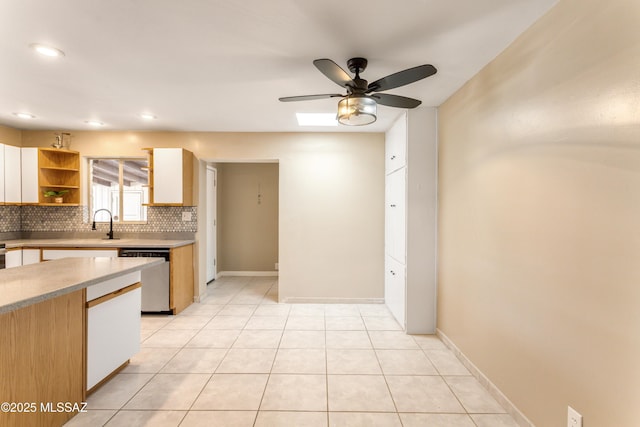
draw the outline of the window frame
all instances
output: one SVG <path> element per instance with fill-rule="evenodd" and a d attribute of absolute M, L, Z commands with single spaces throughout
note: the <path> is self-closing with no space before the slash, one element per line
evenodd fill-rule
<path fill-rule="evenodd" d="M 148 166 L 148 158 L 145 156 L 91 156 L 87 158 L 87 170 L 88 194 L 87 199 L 89 202 L 89 214 L 88 223 L 93 223 L 94 208 L 94 204 L 92 187 L 93 169 L 92 162 L 96 160 L 115 160 L 119 162 L 118 175 L 118 182 L 119 212 L 113 214 L 114 218 L 117 214 L 118 220 L 113 220 L 113 224 L 117 224 L 136 225 L 134 224 L 144 225 L 148 223 L 148 210 L 146 220 L 136 221 L 124 221 L 124 162 L 128 160 L 135 161 L 146 161 Z M 95 222 L 99 224 L 105 224 L 110 222 L 108 220 L 104 221 L 96 220 Z M 142 206 L 148 206 L 148 202 L 144 204 L 144 197 Z"/>

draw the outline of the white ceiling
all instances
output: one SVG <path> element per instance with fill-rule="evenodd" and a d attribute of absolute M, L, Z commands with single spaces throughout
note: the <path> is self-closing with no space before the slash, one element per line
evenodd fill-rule
<path fill-rule="evenodd" d="M 379 106 L 377 123 L 364 127 L 298 128 L 295 112 L 336 112 L 337 99 L 281 103 L 278 97 L 344 92 L 312 66 L 315 58 L 330 58 L 346 70 L 346 60 L 357 55 L 368 58 L 370 64 L 361 77 L 372 81 L 400 70 L 427 63 L 433 64 L 439 72 L 433 77 L 387 92 L 417 98 L 428 106 L 438 106 L 481 69 L 558 0 L 376 0 L 347 2 L 338 0 L 0 0 L 0 124 L 22 129 L 87 130 L 86 120 L 95 119 L 104 122 L 103 130 L 243 131 L 355 131 L 380 132 L 386 130 L 401 110 Z M 66 57 L 59 59 L 43 58 L 27 47 L 32 43 L 47 43 L 65 51 Z M 152 112 L 158 119 L 145 123 L 137 115 L 144 111 Z M 38 118 L 26 121 L 12 114 L 26 110 Z"/>

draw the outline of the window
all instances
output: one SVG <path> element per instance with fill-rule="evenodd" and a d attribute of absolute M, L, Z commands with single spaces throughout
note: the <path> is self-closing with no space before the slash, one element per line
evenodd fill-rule
<path fill-rule="evenodd" d="M 126 159 L 109 158 L 105 159 L 90 159 L 90 209 L 91 221 L 95 212 L 100 209 L 107 209 L 112 213 L 114 222 L 122 223 L 129 222 L 145 222 L 147 218 L 147 209 L 144 204 L 148 203 L 148 163 L 146 159 Z M 109 216 L 108 212 L 100 211 L 95 216 L 95 220 L 101 222 L 109 222 Z"/>

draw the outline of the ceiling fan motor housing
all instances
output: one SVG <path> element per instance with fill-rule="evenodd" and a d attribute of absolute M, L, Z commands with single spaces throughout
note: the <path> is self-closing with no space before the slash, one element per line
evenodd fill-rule
<path fill-rule="evenodd" d="M 367 59 L 359 57 L 355 57 L 357 58 L 352 58 L 347 61 L 347 65 L 349 70 L 354 74 L 358 74 L 366 69 L 368 63 Z"/>

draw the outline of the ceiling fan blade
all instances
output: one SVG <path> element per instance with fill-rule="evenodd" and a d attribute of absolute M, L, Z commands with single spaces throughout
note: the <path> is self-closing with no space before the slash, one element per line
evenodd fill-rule
<path fill-rule="evenodd" d="M 356 86 L 352 79 L 350 75 L 334 62 L 329 59 L 317 59 L 313 61 L 314 64 L 324 75 L 337 84 L 342 87 L 351 86 Z"/>
<path fill-rule="evenodd" d="M 368 95 L 375 99 L 377 103 L 383 105 L 392 107 L 405 108 L 410 109 L 415 108 L 421 104 L 421 100 L 396 95 L 376 93 L 377 94 Z"/>
<path fill-rule="evenodd" d="M 282 97 L 278 99 L 282 102 L 302 101 L 309 100 L 324 99 L 338 97 L 342 97 L 345 95 L 337 94 L 319 94 L 315 95 L 297 96 L 286 97 Z"/>
<path fill-rule="evenodd" d="M 369 84 L 366 93 L 369 93 L 375 91 L 385 91 L 409 84 L 433 75 L 437 72 L 436 68 L 429 64 L 415 67 L 398 72 L 382 78 Z"/>

